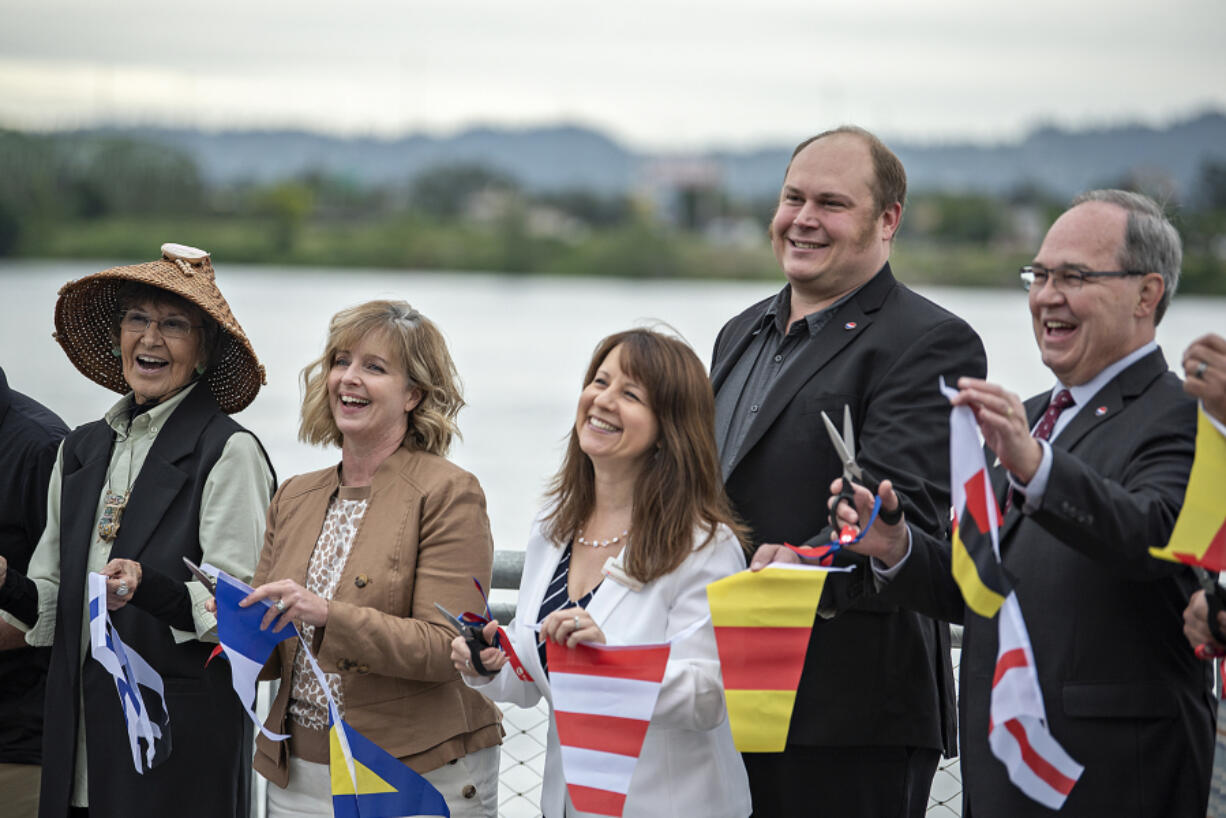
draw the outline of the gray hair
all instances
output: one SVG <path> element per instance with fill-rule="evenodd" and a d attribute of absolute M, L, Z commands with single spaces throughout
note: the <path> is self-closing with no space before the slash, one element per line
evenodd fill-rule
<path fill-rule="evenodd" d="M 1088 202 L 1102 202 L 1120 207 L 1127 212 L 1125 237 L 1118 261 L 1124 271 L 1158 272 L 1164 280 L 1164 293 L 1155 311 L 1155 325 L 1160 323 L 1178 286 L 1182 257 L 1182 241 L 1177 231 L 1154 200 L 1142 194 L 1116 189 L 1102 189 L 1085 192 L 1073 199 L 1072 207 Z"/>

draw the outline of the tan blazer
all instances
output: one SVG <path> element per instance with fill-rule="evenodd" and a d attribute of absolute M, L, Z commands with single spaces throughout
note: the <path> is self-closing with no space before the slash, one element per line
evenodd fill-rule
<path fill-rule="evenodd" d="M 329 610 L 327 626 L 316 630 L 314 650 L 323 671 L 341 674 L 345 719 L 352 727 L 419 772 L 426 772 L 473 751 L 501 743 L 500 712 L 487 698 L 463 685 L 450 660 L 450 644 L 455 634 L 433 604 L 438 601 L 451 612 L 484 611 L 473 577 L 489 588 L 493 549 L 483 492 L 475 477 L 441 457 L 401 447 L 380 466 L 372 480 L 372 494 Z M 329 501 L 339 486 L 337 467 L 293 477 L 280 487 L 270 505 L 264 546 L 253 584 L 289 578 L 305 585 L 308 563 L 322 529 Z M 265 725 L 272 731 L 289 733 L 287 713 L 293 660 L 300 643 L 295 639 L 281 642 L 262 673 L 265 678 L 279 678 L 282 684 Z M 275 742 L 258 737 L 254 769 L 283 788 L 288 781 L 289 741 Z"/>

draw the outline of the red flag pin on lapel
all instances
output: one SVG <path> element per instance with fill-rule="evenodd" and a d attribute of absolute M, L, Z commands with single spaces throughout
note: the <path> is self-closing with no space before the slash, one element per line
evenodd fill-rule
<path fill-rule="evenodd" d="M 844 324 L 844 330 L 854 330 L 857 326 L 857 322 L 853 321 L 849 321 Z"/>
<path fill-rule="evenodd" d="M 1095 409 L 1095 414 L 1097 417 L 1101 417 L 1105 415 L 1108 411 L 1108 406 L 1102 405 Z"/>

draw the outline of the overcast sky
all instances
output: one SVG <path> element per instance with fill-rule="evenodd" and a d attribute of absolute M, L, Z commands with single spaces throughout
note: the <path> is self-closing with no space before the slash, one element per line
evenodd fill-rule
<path fill-rule="evenodd" d="M 210 127 L 298 127 L 348 134 L 446 133 L 475 124 L 523 126 L 564 121 L 594 126 L 639 149 L 678 150 L 789 142 L 830 125 L 854 121 L 889 137 L 925 140 L 1010 140 L 1042 121 L 1076 126 L 1136 121 L 1159 125 L 1209 108 L 1226 109 L 1226 1 L 1168 0 L 1164 3 L 1046 0 L 1001 4 L 985 0 L 758 0 L 691 2 L 680 0 L 350 0 L 290 3 L 283 0 L 213 0 L 207 3 L 134 0 L 0 0 L 0 125 L 41 128 L 109 122 L 147 122 Z"/>

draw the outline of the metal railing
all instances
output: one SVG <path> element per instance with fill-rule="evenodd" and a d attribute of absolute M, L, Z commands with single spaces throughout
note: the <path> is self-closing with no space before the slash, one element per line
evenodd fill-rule
<path fill-rule="evenodd" d="M 525 708 L 502 704 L 506 734 L 502 745 L 499 786 L 499 818 L 534 818 L 540 815 L 539 804 L 543 774 L 548 724 L 548 706 L 542 701 L 537 707 Z M 961 783 L 959 762 L 957 758 L 950 760 L 942 759 L 932 785 L 927 813 L 932 818 L 947 818 L 961 815 Z M 522 573 L 524 552 L 496 551 L 494 556 L 492 588 L 499 591 L 517 591 Z M 491 601 L 491 611 L 500 622 L 507 623 L 515 616 L 515 604 L 503 601 Z M 960 656 L 961 628 L 954 625 L 952 656 L 956 673 Z"/>

